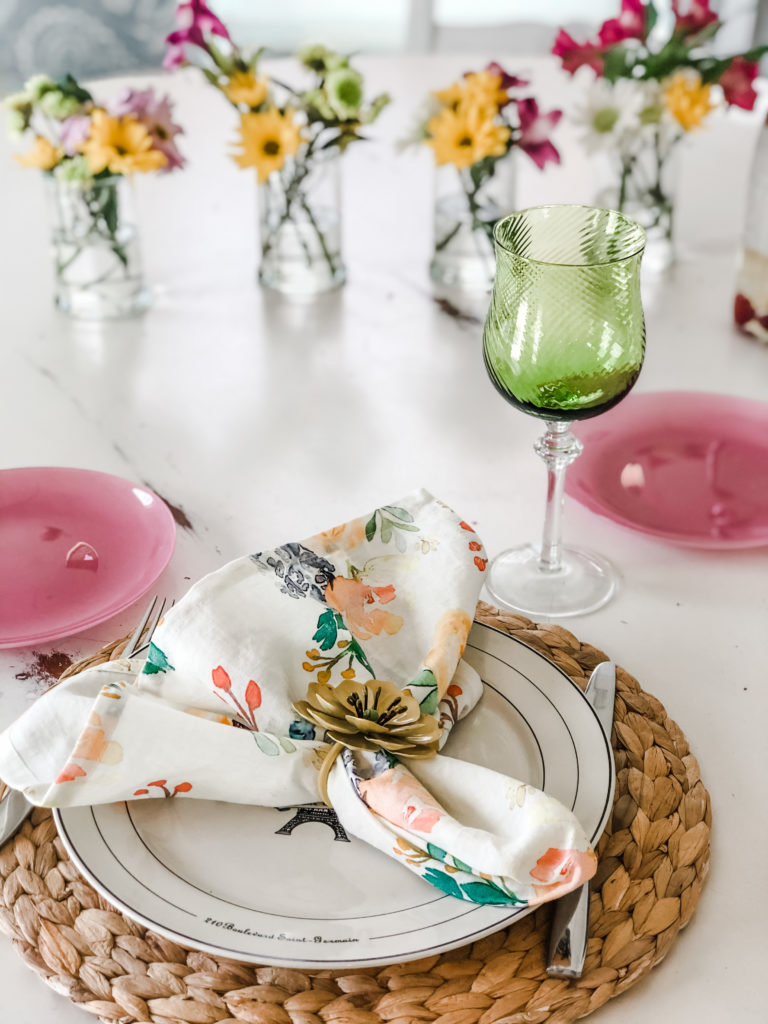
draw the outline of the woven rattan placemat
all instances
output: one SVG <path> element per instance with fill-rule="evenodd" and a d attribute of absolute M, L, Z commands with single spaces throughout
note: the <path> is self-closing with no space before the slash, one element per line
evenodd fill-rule
<path fill-rule="evenodd" d="M 710 848 L 710 799 L 681 729 L 631 675 L 618 668 L 613 738 L 618 779 L 612 819 L 598 846 L 599 869 L 592 883 L 590 932 L 584 973 L 580 981 L 552 980 L 544 972 L 551 908 L 544 906 L 507 929 L 446 954 L 381 968 L 311 971 L 242 964 L 184 948 L 147 930 L 115 910 L 81 877 L 64 850 L 49 811 L 37 808 L 15 836 L 0 849 L 0 926 L 26 960 L 54 989 L 103 1021 L 197 1024 L 244 1021 L 256 1024 L 405 1024 L 412 1022 L 456 1024 L 564 1024 L 584 1016 L 638 982 L 661 959 L 696 908 L 707 871 Z M 561 627 L 536 623 L 480 604 L 476 617 L 534 646 L 582 686 L 603 654 Z M 88 664 L 119 656 L 124 640 L 101 651 Z"/>

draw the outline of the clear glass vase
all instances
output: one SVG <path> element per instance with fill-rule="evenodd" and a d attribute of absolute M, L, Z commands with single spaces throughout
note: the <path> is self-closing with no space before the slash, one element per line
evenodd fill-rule
<path fill-rule="evenodd" d="M 460 170 L 452 166 L 436 167 L 434 215 L 434 249 L 430 267 L 430 277 L 437 285 L 470 291 L 489 290 L 493 283 L 495 270 L 493 230 L 497 221 L 515 208 L 515 157 L 512 151 L 506 158 L 495 163 L 495 172 L 477 187 L 472 167 Z"/>
<path fill-rule="evenodd" d="M 611 185 L 601 191 L 597 198 L 597 205 L 618 210 L 639 223 L 646 231 L 647 240 L 643 265 L 650 271 L 663 271 L 672 265 L 676 259 L 674 220 L 678 176 L 679 138 L 665 142 L 659 132 L 634 154 L 622 158 L 617 156 L 611 160 Z"/>
<path fill-rule="evenodd" d="M 122 176 L 111 176 L 79 182 L 50 179 L 50 195 L 53 224 L 52 237 L 55 277 L 55 304 L 61 310 L 76 318 L 94 320 L 127 317 L 141 312 L 149 306 L 150 296 L 144 283 L 131 180 Z"/>
<path fill-rule="evenodd" d="M 346 269 L 342 258 L 340 157 L 336 154 L 316 154 L 308 161 L 289 157 L 281 170 L 273 172 L 264 184 L 258 185 L 260 246 L 259 282 L 266 287 L 286 294 L 311 296 L 340 287 L 346 279 Z"/>

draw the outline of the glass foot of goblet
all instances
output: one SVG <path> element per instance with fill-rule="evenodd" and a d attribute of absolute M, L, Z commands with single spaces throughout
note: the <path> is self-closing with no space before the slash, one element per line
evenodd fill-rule
<path fill-rule="evenodd" d="M 619 574 L 609 561 L 592 552 L 568 547 L 563 547 L 560 567 L 554 570 L 542 570 L 538 548 L 531 544 L 525 544 L 501 552 L 489 566 L 485 585 L 493 600 L 502 607 L 517 611 L 533 618 L 542 617 L 559 618 L 592 612 L 603 606 L 615 593 L 619 584 Z"/>

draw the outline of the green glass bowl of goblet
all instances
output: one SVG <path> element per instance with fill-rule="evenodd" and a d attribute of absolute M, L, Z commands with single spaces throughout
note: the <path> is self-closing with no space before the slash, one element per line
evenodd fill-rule
<path fill-rule="evenodd" d="M 645 327 L 640 291 L 640 268 L 646 234 L 638 224 L 616 211 L 576 205 L 553 205 L 520 210 L 499 221 L 495 229 L 496 276 L 483 336 L 484 361 L 491 380 L 501 395 L 517 409 L 546 421 L 546 431 L 534 447 L 547 466 L 548 484 L 542 545 L 524 544 L 500 553 L 490 567 L 486 585 L 492 597 L 501 605 L 532 615 L 558 617 L 584 613 L 602 606 L 615 591 L 619 576 L 607 560 L 593 553 L 562 546 L 560 531 L 566 467 L 583 449 L 568 427 L 572 421 L 598 415 L 620 402 L 636 383 L 645 355 Z"/>

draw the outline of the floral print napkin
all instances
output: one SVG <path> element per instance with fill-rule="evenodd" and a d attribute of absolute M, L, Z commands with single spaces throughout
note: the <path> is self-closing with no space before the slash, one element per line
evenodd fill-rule
<path fill-rule="evenodd" d="M 115 662 L 81 672 L 46 695 L 0 736 L 0 778 L 41 806 L 65 806 L 162 797 L 198 798 L 281 806 L 317 801 L 318 771 L 328 747 L 318 729 L 293 710 L 311 682 L 336 686 L 346 681 L 388 680 L 409 691 L 424 713 L 438 718 L 442 750 L 455 722 L 471 712 L 483 692 L 478 674 L 461 659 L 486 566 L 486 554 L 474 530 L 447 506 L 422 490 L 313 537 L 235 560 L 197 583 L 157 627 L 146 661 Z M 327 792 L 343 827 L 450 895 L 473 902 L 516 905 L 537 904 L 575 888 L 594 874 L 596 858 L 578 821 L 561 803 L 518 780 L 441 754 L 427 760 L 399 761 L 388 753 L 346 750 L 333 762 Z"/>

